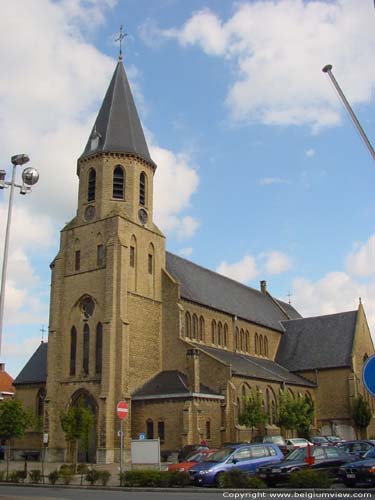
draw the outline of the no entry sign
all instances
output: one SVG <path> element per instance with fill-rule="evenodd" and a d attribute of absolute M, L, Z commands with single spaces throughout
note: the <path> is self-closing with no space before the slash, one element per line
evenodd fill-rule
<path fill-rule="evenodd" d="M 124 401 L 120 401 L 117 405 L 117 414 L 120 419 L 123 420 L 127 418 L 129 410 L 127 403 Z"/>

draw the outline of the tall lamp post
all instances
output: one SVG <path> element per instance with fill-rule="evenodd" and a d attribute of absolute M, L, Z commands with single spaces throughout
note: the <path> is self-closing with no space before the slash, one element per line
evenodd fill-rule
<path fill-rule="evenodd" d="M 13 196 L 15 187 L 20 189 L 20 194 L 25 195 L 31 191 L 31 186 L 37 183 L 39 179 L 39 173 L 35 168 L 29 167 L 25 168 L 22 173 L 22 185 L 20 185 L 15 183 L 16 171 L 16 167 L 23 165 L 29 161 L 29 157 L 25 154 L 19 154 L 11 157 L 11 161 L 13 165 L 12 178 L 10 182 L 5 180 L 6 173 L 5 170 L 0 170 L 0 189 L 9 188 L 10 186 L 10 192 L 8 208 L 7 223 L 5 237 L 2 271 L 0 295 L 0 353 L 1 355 L 4 308 L 5 290 L 7 266 L 8 259 L 9 241 L 13 202 Z"/>

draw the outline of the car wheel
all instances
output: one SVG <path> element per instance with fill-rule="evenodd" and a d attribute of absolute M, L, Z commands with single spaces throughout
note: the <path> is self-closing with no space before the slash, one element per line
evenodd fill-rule
<path fill-rule="evenodd" d="M 225 487 L 224 482 L 224 472 L 219 472 L 215 477 L 215 483 L 218 488 L 223 488 Z"/>

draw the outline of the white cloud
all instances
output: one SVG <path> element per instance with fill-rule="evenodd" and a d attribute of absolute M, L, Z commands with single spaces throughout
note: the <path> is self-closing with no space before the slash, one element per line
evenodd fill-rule
<path fill-rule="evenodd" d="M 311 157 L 315 156 L 315 150 L 312 148 L 310 148 L 306 150 L 305 153 L 306 157 Z"/>
<path fill-rule="evenodd" d="M 259 184 L 262 186 L 265 186 L 277 184 L 287 184 L 291 183 L 287 180 L 282 178 L 276 177 L 264 177 L 259 180 Z"/>
<path fill-rule="evenodd" d="M 261 254 L 261 257 L 265 259 L 264 266 L 264 270 L 269 274 L 275 275 L 276 274 L 280 274 L 289 270 L 293 265 L 292 260 L 285 254 L 281 252 L 277 251 L 264 252 L 266 253 Z"/>
<path fill-rule="evenodd" d="M 347 258 L 346 263 L 346 267 L 349 274 L 357 276 L 373 276 L 375 273 L 375 269 L 374 265 L 375 261 L 375 235 L 373 235 L 364 243 L 356 244 L 354 249 Z"/>
<path fill-rule="evenodd" d="M 369 63 L 375 51 L 374 24 L 374 9 L 371 1 L 345 0 L 312 0 L 308 2 L 301 0 L 259 0 L 254 2 L 238 3 L 234 15 L 224 22 L 215 13 L 206 9 L 195 13 L 179 28 L 160 30 L 160 35 L 168 39 L 175 38 L 182 46 L 197 45 L 207 54 L 232 60 L 237 70 L 227 96 L 227 104 L 233 119 L 240 122 L 261 122 L 265 124 L 292 125 L 310 125 L 315 132 L 319 127 L 338 125 L 342 108 L 329 82 L 320 69 L 326 64 L 333 63 L 336 76 L 343 75 L 345 79 L 342 84 L 349 100 L 353 105 L 370 101 L 375 84 L 375 67 Z"/>
<path fill-rule="evenodd" d="M 240 282 L 245 283 L 249 282 L 253 279 L 259 274 L 259 270 L 257 268 L 256 261 L 254 257 L 250 255 L 245 255 L 241 260 L 235 263 L 230 264 L 225 261 L 221 262 L 216 271 L 220 274 L 228 277 Z"/>

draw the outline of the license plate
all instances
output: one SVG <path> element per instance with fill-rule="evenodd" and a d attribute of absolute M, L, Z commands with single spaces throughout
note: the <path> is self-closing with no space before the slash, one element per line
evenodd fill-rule
<path fill-rule="evenodd" d="M 272 474 L 273 473 L 275 473 L 279 472 L 279 469 L 271 469 Z"/>
<path fill-rule="evenodd" d="M 349 479 L 353 479 L 356 478 L 356 475 L 354 474 L 348 473 L 347 475 L 346 473 L 346 477 Z"/>

